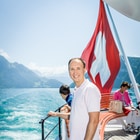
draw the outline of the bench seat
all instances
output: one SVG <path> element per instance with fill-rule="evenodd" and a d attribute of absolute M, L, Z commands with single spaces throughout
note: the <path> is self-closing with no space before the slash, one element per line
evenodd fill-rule
<path fill-rule="evenodd" d="M 109 112 L 109 105 L 111 100 L 113 100 L 113 94 L 111 93 L 103 93 L 101 96 L 101 108 L 99 121 L 100 125 L 100 140 L 104 140 L 104 133 L 106 125 L 107 124 L 109 124 L 107 123 L 113 119 L 117 119 L 116 118 L 127 116 L 126 115 L 125 113 L 121 113 Z"/>

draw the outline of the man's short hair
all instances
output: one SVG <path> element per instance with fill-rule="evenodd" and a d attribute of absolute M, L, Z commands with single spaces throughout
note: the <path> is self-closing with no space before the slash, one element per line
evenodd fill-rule
<path fill-rule="evenodd" d="M 70 89 L 68 85 L 62 85 L 59 89 L 59 93 L 62 94 L 66 95 L 70 94 Z"/>
<path fill-rule="evenodd" d="M 81 61 L 83 65 L 84 69 L 86 66 L 86 65 L 85 61 L 81 58 L 74 58 L 70 59 L 68 63 L 68 68 L 72 60 L 76 60 L 76 59 Z"/>

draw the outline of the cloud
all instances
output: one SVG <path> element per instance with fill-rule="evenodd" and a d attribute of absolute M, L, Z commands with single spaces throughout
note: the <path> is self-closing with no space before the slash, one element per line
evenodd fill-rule
<path fill-rule="evenodd" d="M 8 54 L 8 52 L 7 54 L 4 50 L 0 49 L 0 55 L 4 56 L 8 61 L 10 58 Z"/>
<path fill-rule="evenodd" d="M 60 66 L 54 67 L 56 66 L 50 67 L 43 67 L 39 66 L 35 63 L 31 62 L 27 67 L 32 70 L 38 73 L 39 71 L 39 74 L 43 75 L 41 76 L 46 76 L 46 77 L 50 76 L 54 76 L 62 74 L 69 72 L 68 71 L 67 65 Z"/>

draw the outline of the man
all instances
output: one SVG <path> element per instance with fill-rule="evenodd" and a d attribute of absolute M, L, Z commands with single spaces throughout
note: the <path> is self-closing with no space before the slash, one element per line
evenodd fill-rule
<path fill-rule="evenodd" d="M 66 101 L 69 106 L 71 106 L 72 101 L 73 97 L 73 96 L 70 91 L 70 89 L 68 85 L 64 85 L 64 84 L 60 86 L 59 91 L 60 94 L 62 98 Z"/>
<path fill-rule="evenodd" d="M 85 79 L 86 66 L 84 61 L 80 58 L 74 58 L 70 60 L 68 64 L 69 74 L 71 78 L 74 82 L 75 84 L 74 95 L 71 108 L 70 119 L 70 140 L 99 140 L 99 128 L 98 126 L 100 110 L 100 101 L 101 97 L 99 89 L 92 83 L 87 79 Z M 49 115 L 61 117 L 65 119 L 69 118 L 68 117 L 68 115 L 66 118 L 66 113 L 58 113 L 50 112 Z"/>
<path fill-rule="evenodd" d="M 71 105 L 73 97 L 73 94 L 71 94 L 70 87 L 67 85 L 64 84 L 60 86 L 59 91 L 59 92 L 61 96 L 67 103 L 67 105 L 65 105 L 61 108 L 60 112 L 62 113 L 63 112 L 67 113 L 65 112 L 70 112 L 71 110 Z M 67 118 L 65 121 L 66 131 L 67 129 L 67 136 L 66 134 L 65 139 L 68 139 L 70 136 L 69 124 L 69 120 Z"/>

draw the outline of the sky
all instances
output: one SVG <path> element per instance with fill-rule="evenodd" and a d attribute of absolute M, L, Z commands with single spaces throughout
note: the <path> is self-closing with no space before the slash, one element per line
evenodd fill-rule
<path fill-rule="evenodd" d="M 17 62 L 26 66 L 31 69 L 38 70 L 46 76 L 61 74 L 67 72 L 67 64 L 70 58 L 75 57 L 80 57 L 84 49 L 88 43 L 93 33 L 95 28 L 98 15 L 99 5 L 99 0 L 0 0 L 0 54 L 4 56 L 11 62 Z M 115 24 L 123 47 L 125 52 L 127 56 L 133 56 L 140 57 L 140 53 L 139 49 L 140 41 L 139 35 L 140 31 L 140 22 L 136 21 L 125 16 L 110 7 L 109 7 Z"/>

